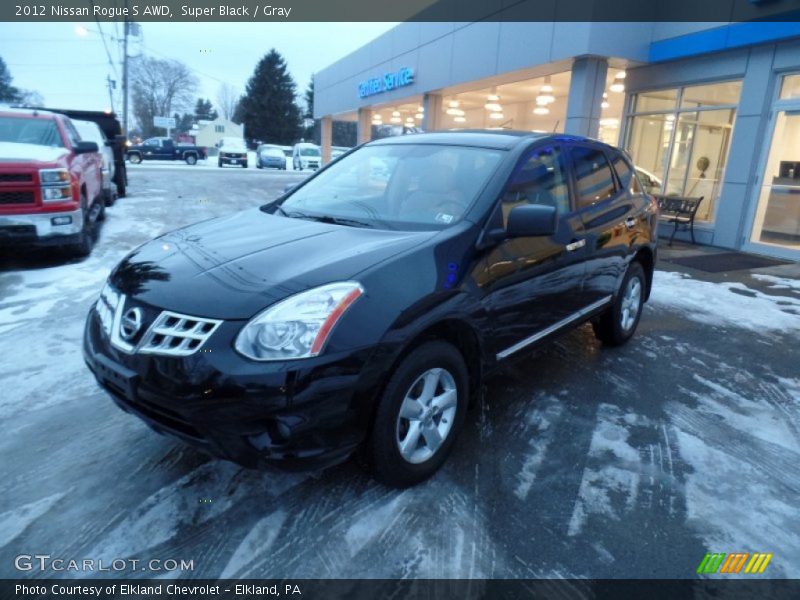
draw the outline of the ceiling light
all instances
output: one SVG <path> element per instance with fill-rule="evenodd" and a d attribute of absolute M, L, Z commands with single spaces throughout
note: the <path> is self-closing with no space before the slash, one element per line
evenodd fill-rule
<path fill-rule="evenodd" d="M 459 101 L 455 100 L 451 100 L 449 103 L 449 108 L 458 108 L 459 106 Z"/>
<path fill-rule="evenodd" d="M 460 109 L 456 108 L 449 108 L 446 110 L 446 114 L 453 116 L 464 116 L 464 111 Z"/>
<path fill-rule="evenodd" d="M 400 117 L 400 112 L 396 110 L 395 109 L 392 113 L 392 116 L 395 117 Z"/>
<path fill-rule="evenodd" d="M 399 117 L 393 117 L 389 120 L 393 123 L 401 123 L 402 121 L 403 120 Z"/>
<path fill-rule="evenodd" d="M 501 112 L 492 112 L 489 114 L 489 118 L 497 120 L 503 119 L 505 115 Z"/>
<path fill-rule="evenodd" d="M 500 96 L 496 94 L 489 94 L 487 97 L 487 101 L 490 102 L 497 102 L 500 100 Z"/>
<path fill-rule="evenodd" d="M 615 118 L 604 118 L 599 120 L 599 124 L 602 126 L 607 127 L 614 127 L 618 126 L 619 122 L 619 120 Z"/>
<path fill-rule="evenodd" d="M 620 83 L 613 83 L 609 88 L 610 91 L 618 93 L 623 92 L 625 88 L 624 84 Z"/>
<path fill-rule="evenodd" d="M 625 79 L 626 77 L 626 73 L 623 69 L 622 71 L 620 71 L 615 75 L 615 79 L 620 80 Z"/>
<path fill-rule="evenodd" d="M 419 112 L 415 114 L 415 118 L 419 120 L 423 119 L 424 118 L 424 114 L 421 112 Z"/>
<path fill-rule="evenodd" d="M 490 111 L 495 112 L 500 112 L 502 111 L 502 107 L 499 103 L 495 102 L 488 102 L 485 104 L 485 108 Z"/>
<path fill-rule="evenodd" d="M 553 90 L 553 86 L 551 85 L 551 81 L 550 76 L 546 76 L 544 79 L 544 83 L 540 89 L 540 93 L 541 92 L 548 94 L 552 94 Z"/>
<path fill-rule="evenodd" d="M 533 109 L 533 113 L 539 115 L 546 115 L 550 113 L 550 110 L 545 106 L 537 106 L 537 107 Z"/>
<path fill-rule="evenodd" d="M 466 121 L 465 117 L 461 116 L 457 116 L 452 120 L 455 122 L 462 123 Z"/>
<path fill-rule="evenodd" d="M 601 102 L 601 108 L 606 109 L 610 107 L 610 105 L 608 101 L 605 100 Z"/>
<path fill-rule="evenodd" d="M 669 114 L 665 116 L 666 121 L 673 121 L 675 120 L 675 116 L 671 114 Z"/>
<path fill-rule="evenodd" d="M 608 93 L 606 92 L 604 92 L 602 97 L 604 98 L 602 99 L 607 99 L 608 97 Z"/>
<path fill-rule="evenodd" d="M 424 111 L 424 107 L 421 105 L 417 107 L 417 111 L 421 113 L 425 112 Z"/>

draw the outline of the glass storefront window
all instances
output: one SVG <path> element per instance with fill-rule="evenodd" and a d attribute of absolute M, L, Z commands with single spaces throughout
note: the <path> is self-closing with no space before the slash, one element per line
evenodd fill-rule
<path fill-rule="evenodd" d="M 714 217 L 716 204 L 720 194 L 736 110 L 741 90 L 741 81 L 732 81 L 641 93 L 634 98 L 635 112 L 628 119 L 627 147 L 637 167 L 645 172 L 653 185 L 647 186 L 651 193 L 696 197 L 703 196 L 696 218 L 700 221 L 711 221 Z"/>
<path fill-rule="evenodd" d="M 800 110 L 779 112 L 776 117 L 774 131 L 760 193 L 759 203 L 754 224 L 752 241 L 779 245 L 794 249 L 800 249 Z"/>
<path fill-rule="evenodd" d="M 692 86 L 684 88 L 682 96 L 681 105 L 682 109 L 689 109 L 710 106 L 733 105 L 737 104 L 741 93 L 741 80 L 707 85 Z"/>
<path fill-rule="evenodd" d="M 789 99 L 800 98 L 800 74 L 795 75 L 790 75 L 783 78 L 780 97 L 782 99 Z"/>
<path fill-rule="evenodd" d="M 635 112 L 644 112 L 673 110 L 676 108 L 678 89 L 667 89 L 637 94 L 636 98 L 635 107 Z"/>

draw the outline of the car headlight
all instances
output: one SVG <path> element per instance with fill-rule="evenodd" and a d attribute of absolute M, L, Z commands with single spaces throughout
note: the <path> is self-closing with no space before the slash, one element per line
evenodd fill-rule
<path fill-rule="evenodd" d="M 297 294 L 277 303 L 261 312 L 250 320 L 236 338 L 235 347 L 239 353 L 254 360 L 265 361 L 309 358 L 320 354 L 335 325 L 353 303 L 365 292 L 358 282 L 348 281 L 328 284 Z"/>
<path fill-rule="evenodd" d="M 62 184 L 70 182 L 70 176 L 68 170 L 64 168 L 57 168 L 55 169 L 41 169 L 39 172 L 41 184 Z"/>

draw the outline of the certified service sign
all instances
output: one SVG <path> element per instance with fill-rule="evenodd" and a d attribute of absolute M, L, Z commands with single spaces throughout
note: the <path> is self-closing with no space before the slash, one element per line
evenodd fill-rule
<path fill-rule="evenodd" d="M 368 79 L 359 83 L 358 90 L 359 98 L 363 98 L 389 91 L 398 88 L 410 85 L 414 82 L 414 72 L 412 68 L 404 67 L 397 71 L 385 73 L 382 77 L 376 77 Z"/>

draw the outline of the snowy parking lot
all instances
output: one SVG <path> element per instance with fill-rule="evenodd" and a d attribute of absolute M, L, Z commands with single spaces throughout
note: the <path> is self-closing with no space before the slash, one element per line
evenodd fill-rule
<path fill-rule="evenodd" d="M 5 429 L 0 441 L 0 578 L 55 576 L 59 573 L 17 572 L 13 558 L 22 553 L 75 559 L 162 558 L 194 560 L 194 571 L 167 573 L 176 577 L 575 578 L 691 578 L 706 552 L 771 552 L 770 576 L 800 578 L 800 530 L 797 517 L 800 480 L 800 284 L 788 268 L 778 267 L 709 278 L 662 261 L 636 337 L 622 349 L 603 349 L 585 325 L 491 379 L 444 468 L 429 482 L 401 492 L 378 486 L 352 462 L 320 473 L 254 472 L 209 457 L 148 429 L 142 422 L 118 409 L 97 385 L 82 360 L 80 344 L 85 316 L 113 265 L 138 244 L 176 227 L 263 203 L 307 174 L 144 165 L 130 169 L 129 195 L 109 209 L 92 256 L 79 262 L 52 253 L 0 257 L 0 416 Z"/>

